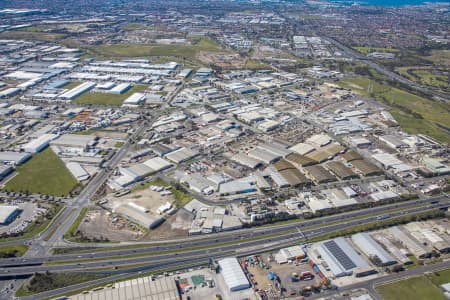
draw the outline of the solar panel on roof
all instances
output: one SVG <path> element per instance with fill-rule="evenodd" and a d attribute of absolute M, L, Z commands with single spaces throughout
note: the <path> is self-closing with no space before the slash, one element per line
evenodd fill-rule
<path fill-rule="evenodd" d="M 335 241 L 331 240 L 326 242 L 325 241 L 324 245 L 332 254 L 346 270 L 349 270 L 357 267 L 355 264 L 347 255 L 336 243 Z"/>

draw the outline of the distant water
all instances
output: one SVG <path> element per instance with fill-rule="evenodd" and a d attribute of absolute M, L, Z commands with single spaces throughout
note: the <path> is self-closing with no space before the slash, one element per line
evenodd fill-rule
<path fill-rule="evenodd" d="M 353 1 L 345 0 L 330 0 L 333 2 L 337 2 L 342 3 L 349 4 L 349 5 L 353 3 L 378 6 L 393 6 L 414 5 L 420 5 L 426 3 L 426 2 L 431 3 L 447 3 L 450 1 L 448 0 L 357 0 Z"/>

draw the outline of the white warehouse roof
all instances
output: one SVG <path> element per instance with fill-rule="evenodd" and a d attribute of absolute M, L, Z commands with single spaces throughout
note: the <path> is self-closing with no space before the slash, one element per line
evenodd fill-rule
<path fill-rule="evenodd" d="M 20 212 L 20 208 L 17 206 L 0 205 L 0 224 L 7 224 L 11 222 L 18 214 Z"/>
<path fill-rule="evenodd" d="M 67 168 L 71 173 L 77 180 L 78 181 L 83 181 L 89 179 L 90 175 L 79 163 L 75 162 L 68 162 L 66 165 Z"/>
<path fill-rule="evenodd" d="M 22 149 L 26 152 L 31 153 L 35 153 L 40 151 L 46 147 L 48 146 L 49 142 L 58 137 L 58 135 L 52 134 L 44 134 L 22 146 Z"/>
<path fill-rule="evenodd" d="M 143 164 L 147 166 L 153 170 L 157 172 L 168 168 L 172 166 L 172 163 L 171 163 L 164 159 L 159 157 L 154 157 L 144 162 Z"/>
<path fill-rule="evenodd" d="M 219 265 L 226 284 L 231 291 L 236 291 L 249 288 L 250 286 L 249 282 L 239 263 L 237 259 L 233 257 L 230 257 L 219 260 Z"/>

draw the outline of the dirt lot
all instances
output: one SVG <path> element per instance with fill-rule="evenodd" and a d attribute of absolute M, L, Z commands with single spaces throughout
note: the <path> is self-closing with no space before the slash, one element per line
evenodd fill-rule
<path fill-rule="evenodd" d="M 148 232 L 143 238 L 143 240 L 150 240 L 167 239 L 183 237 L 188 237 L 188 231 L 192 222 L 193 218 L 192 214 L 184 209 L 179 209 L 175 214 L 171 216 L 161 225 L 155 229 Z"/>
<path fill-rule="evenodd" d="M 143 232 L 135 229 L 134 226 L 130 226 L 128 222 L 124 219 L 118 218 L 117 222 L 113 223 L 113 216 L 107 211 L 103 209 L 99 208 L 94 209 L 89 211 L 84 219 L 79 226 L 79 230 L 83 232 L 85 236 L 93 238 L 106 238 L 112 241 L 121 241 L 138 240 L 142 238 Z"/>
<path fill-rule="evenodd" d="M 221 67 L 225 69 L 231 69 L 242 68 L 244 65 L 244 59 L 237 54 L 215 53 L 214 53 L 202 51 L 198 54 L 198 59 L 207 65 L 213 64 Z"/>

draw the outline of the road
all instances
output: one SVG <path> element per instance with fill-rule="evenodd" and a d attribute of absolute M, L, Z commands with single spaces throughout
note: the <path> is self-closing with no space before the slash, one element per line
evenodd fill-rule
<path fill-rule="evenodd" d="M 420 199 L 381 206 L 314 219 L 280 225 L 256 227 L 229 232 L 222 233 L 205 236 L 200 236 L 169 240 L 157 241 L 153 241 L 144 246 L 141 242 L 139 246 L 133 242 L 130 248 L 105 250 L 89 253 L 81 253 L 58 255 L 44 255 L 37 257 L 22 257 L 16 258 L 0 259 L 0 267 L 35 264 L 39 264 L 50 262 L 69 260 L 94 259 L 141 254 L 149 255 L 163 251 L 169 251 L 200 247 L 214 246 L 219 244 L 243 241 L 258 238 L 261 242 L 265 240 L 271 241 L 272 237 L 285 235 L 294 232 L 298 232 L 298 229 L 325 226 L 334 223 L 348 221 L 357 218 L 371 217 L 373 219 L 377 215 L 381 215 L 393 210 L 397 210 L 401 212 L 413 209 L 417 211 L 432 206 L 436 207 L 440 205 L 450 205 L 447 196 L 438 196 L 432 198 Z M 120 245 L 114 243 L 97 245 L 116 247 Z M 441 203 L 430 204 L 436 201 L 441 201 Z"/>
<path fill-rule="evenodd" d="M 124 258 L 103 261 L 71 262 L 52 265 L 24 266 L 9 267 L 0 269 L 0 279 L 8 279 L 17 276 L 31 275 L 35 272 L 52 272 L 85 271 L 89 269 L 122 267 L 126 269 L 121 270 L 101 271 L 106 274 L 110 273 L 115 276 L 95 281 L 96 284 L 110 282 L 113 278 L 117 279 L 124 278 L 140 271 L 146 271 L 144 272 L 185 268 L 186 265 L 192 266 L 205 264 L 212 255 L 215 259 L 230 256 L 244 256 L 249 254 L 274 250 L 285 245 L 296 243 L 301 243 L 306 238 L 312 238 L 329 233 L 366 223 L 373 222 L 378 219 L 374 216 L 370 216 L 363 219 L 334 224 L 314 229 L 304 230 L 301 235 L 297 232 L 280 235 L 262 241 L 258 240 L 252 240 L 237 244 L 208 249 L 193 250 L 181 253 L 174 253 L 162 254 L 150 256 Z M 34 295 L 34 299 L 54 296 L 61 293 L 66 293 L 73 290 L 86 288 L 95 282 L 87 282 L 76 286 L 72 286 L 38 295 Z M 391 214 L 392 217 L 410 215 L 414 215 L 423 211 L 441 207 L 449 205 L 439 203 L 430 205 L 426 209 L 419 207 L 408 209 Z M 128 269 L 126 268 L 137 263 L 144 266 Z M 117 276 L 117 272 L 122 273 Z"/>
<path fill-rule="evenodd" d="M 107 180 L 112 170 L 116 167 L 127 152 L 133 139 L 140 134 L 141 134 L 145 127 L 142 123 L 116 153 L 106 165 L 106 168 L 101 170 L 88 184 L 82 191 L 66 208 L 50 226 L 40 235 L 36 238 L 31 240 L 30 248 L 24 256 L 25 257 L 40 257 L 47 254 L 51 248 L 55 246 L 58 242 L 62 242 L 63 236 L 74 222 L 80 213 L 82 208 L 89 205 L 91 197 L 94 196 L 97 191 Z"/>
<path fill-rule="evenodd" d="M 255 240 L 256 239 L 244 240 L 240 243 L 226 244 L 217 243 L 216 247 L 208 243 L 204 245 L 203 241 L 198 241 L 196 246 L 201 249 L 188 250 L 183 252 L 175 252 L 172 250 L 177 250 L 182 251 L 183 245 L 163 246 L 153 247 L 151 252 L 145 251 L 148 249 L 136 249 L 114 250 L 114 256 L 120 256 L 120 258 L 112 259 L 107 256 L 112 254 L 107 252 L 94 253 L 83 255 L 70 255 L 56 256 L 28 259 L 20 259 L 13 261 L 9 259 L 0 261 L 0 279 L 6 279 L 12 276 L 19 276 L 30 275 L 36 272 L 56 272 L 82 270 L 110 267 L 122 267 L 137 264 L 159 264 L 171 263 L 175 261 L 182 263 L 188 263 L 193 259 L 200 257 L 207 258 L 213 255 L 214 257 L 218 256 L 229 255 L 235 256 L 240 255 L 245 255 L 246 249 L 254 249 L 255 252 L 264 251 L 268 248 L 279 247 L 284 243 L 297 243 L 301 242 L 306 238 L 310 239 L 321 235 L 345 229 L 354 226 L 377 221 L 377 216 L 369 216 L 361 219 L 351 220 L 310 229 L 303 230 L 301 234 L 297 231 L 274 235 L 266 238 Z M 422 207 L 415 207 L 392 213 L 390 213 L 391 217 L 414 215 L 421 212 L 437 208 L 448 207 L 450 203 L 437 203 Z M 87 261 L 73 262 L 74 261 L 63 262 L 72 259 L 76 260 L 85 259 L 89 259 Z M 58 262 L 59 260 L 59 264 L 41 265 L 45 262 Z M 137 257 L 130 257 L 130 255 L 144 255 Z M 160 251 L 171 251 L 166 253 Z"/>
<path fill-rule="evenodd" d="M 318 227 L 333 223 L 347 221 L 357 218 L 361 218 L 369 216 L 380 215 L 393 210 L 405 211 L 414 208 L 419 210 L 431 205 L 431 202 L 442 201 L 436 205 L 444 204 L 449 205 L 447 196 L 438 196 L 431 198 L 419 199 L 355 211 L 308 220 L 279 225 L 256 227 L 229 232 L 214 234 L 206 236 L 200 236 L 169 240 L 155 241 L 149 242 L 145 247 L 141 242 L 138 248 L 136 243 L 128 243 L 124 245 L 136 246 L 128 249 L 114 249 L 88 253 L 82 253 L 58 255 L 44 255 L 37 257 L 28 257 L 0 259 L 0 267 L 12 266 L 16 265 L 39 264 L 52 261 L 74 260 L 85 259 L 93 259 L 140 254 L 151 254 L 156 252 L 165 251 L 178 250 L 186 248 L 213 246 L 217 244 L 236 242 L 248 239 L 269 237 L 290 233 L 302 228 Z M 92 245 L 93 246 L 116 247 L 121 245 L 112 243 L 107 244 L 103 244 Z M 80 246 L 80 244 L 74 244 L 73 246 Z"/>
<path fill-rule="evenodd" d="M 363 288 L 369 291 L 372 296 L 377 299 L 383 299 L 375 292 L 375 287 L 383 284 L 404 279 L 421 275 L 427 272 L 437 271 L 450 268 L 450 260 L 442 262 L 423 266 L 408 270 L 373 279 L 358 283 L 349 285 L 339 289 L 338 291 L 326 291 L 322 293 L 308 297 L 308 299 L 317 299 L 322 298 L 327 296 L 331 296 L 337 293 L 341 293 Z"/>
<path fill-rule="evenodd" d="M 345 54 L 350 57 L 366 64 L 373 69 L 382 74 L 391 80 L 396 81 L 408 86 L 413 89 L 422 93 L 429 95 L 434 96 L 436 100 L 447 102 L 449 101 L 448 96 L 440 92 L 412 81 L 394 72 L 388 70 L 352 49 L 335 40 L 331 38 L 326 38 L 326 39 Z"/>

